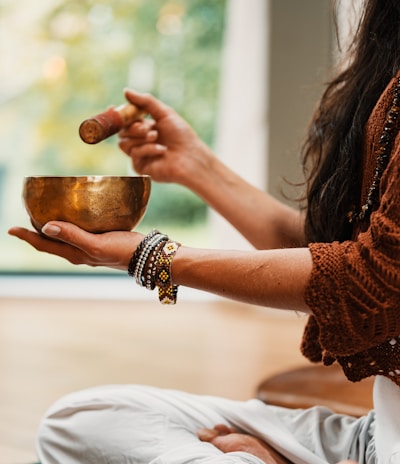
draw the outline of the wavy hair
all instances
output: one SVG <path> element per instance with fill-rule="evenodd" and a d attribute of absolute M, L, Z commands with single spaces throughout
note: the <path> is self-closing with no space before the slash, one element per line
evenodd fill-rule
<path fill-rule="evenodd" d="M 360 203 L 363 131 L 368 118 L 379 97 L 391 79 L 399 69 L 400 61 L 400 0 L 365 0 L 360 20 L 353 39 L 348 49 L 348 65 L 328 83 L 313 117 L 301 151 L 307 190 L 307 208 L 305 226 L 307 240 L 311 242 L 330 242 L 336 240 L 342 241 L 351 238 L 352 230 L 346 216 L 350 209 Z"/>

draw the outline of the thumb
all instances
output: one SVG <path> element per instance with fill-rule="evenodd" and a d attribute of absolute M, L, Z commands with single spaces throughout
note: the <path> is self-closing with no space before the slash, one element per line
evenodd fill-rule
<path fill-rule="evenodd" d="M 52 221 L 45 224 L 41 230 L 42 233 L 48 237 L 59 240 L 83 250 L 86 250 L 91 243 L 92 239 L 92 234 L 84 230 L 73 224 L 67 222 L 57 221 Z"/>
<path fill-rule="evenodd" d="M 139 93 L 134 91 L 130 89 L 125 89 L 124 93 L 127 100 L 131 103 L 137 106 L 143 110 L 151 116 L 155 121 L 159 120 L 168 115 L 171 110 L 168 106 L 150 94 Z"/>
<path fill-rule="evenodd" d="M 47 236 L 50 237 L 56 237 L 60 234 L 61 230 L 60 226 L 55 223 L 48 222 L 42 227 L 41 232 Z"/>
<path fill-rule="evenodd" d="M 209 442 L 210 442 L 218 436 L 218 432 L 214 429 L 203 428 L 197 431 L 198 438 L 202 441 Z"/>

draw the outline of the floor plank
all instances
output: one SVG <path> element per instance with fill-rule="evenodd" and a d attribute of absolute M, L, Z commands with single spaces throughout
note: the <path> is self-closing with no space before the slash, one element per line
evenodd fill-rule
<path fill-rule="evenodd" d="M 0 298 L 0 464 L 17 464 L 35 461 L 34 442 L 36 428 L 41 416 L 49 405 L 63 394 L 96 385 L 112 383 L 137 383 L 184 390 L 200 394 L 220 395 L 236 399 L 246 399 L 253 396 L 257 385 L 265 376 L 307 363 L 298 350 L 305 318 L 290 312 L 269 310 L 220 300 L 208 302 L 182 302 L 174 307 L 164 307 L 155 302 Z"/>

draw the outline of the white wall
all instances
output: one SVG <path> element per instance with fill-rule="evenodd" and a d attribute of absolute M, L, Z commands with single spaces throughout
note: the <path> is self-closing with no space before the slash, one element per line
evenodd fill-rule
<path fill-rule="evenodd" d="M 219 135 L 215 149 L 219 157 L 237 172 L 254 184 L 283 199 L 280 190 L 284 186 L 283 177 L 291 181 L 302 179 L 298 155 L 298 148 L 312 113 L 316 101 L 321 92 L 324 74 L 332 59 L 332 33 L 330 0 L 229 0 L 229 5 L 224 59 L 221 86 Z M 211 216 L 216 236 L 216 246 L 224 248 L 249 248 L 249 244 L 223 219 L 212 212 Z"/>

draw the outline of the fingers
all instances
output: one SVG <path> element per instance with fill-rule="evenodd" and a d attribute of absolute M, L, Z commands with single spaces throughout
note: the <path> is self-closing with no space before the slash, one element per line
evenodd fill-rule
<path fill-rule="evenodd" d="M 218 436 L 218 432 L 214 429 L 210 429 L 205 428 L 198 430 L 198 432 L 197 433 L 200 440 L 206 442 L 211 442 Z"/>
<path fill-rule="evenodd" d="M 133 253 L 143 238 L 142 234 L 125 231 L 117 231 L 100 234 L 94 234 L 87 232 L 72 224 L 60 221 L 50 221 L 42 229 L 41 233 L 34 232 L 24 228 L 14 227 L 9 230 L 9 234 L 17 237 L 33 246 L 36 250 L 55 255 L 65 259 L 73 264 L 83 264 L 94 267 L 101 266 L 126 271 Z"/>
<path fill-rule="evenodd" d="M 121 137 L 127 137 L 136 138 L 142 141 L 151 141 L 157 138 L 158 133 L 155 129 L 156 122 L 152 119 L 146 119 L 142 120 L 138 120 L 134 122 L 129 126 L 120 130 L 119 135 Z"/>
<path fill-rule="evenodd" d="M 154 129 L 155 124 L 155 120 L 144 120 L 135 122 L 129 127 L 120 131 L 118 135 L 119 139 L 118 145 L 123 152 L 132 158 L 134 170 L 139 173 L 146 173 L 145 168 L 154 157 L 158 157 L 166 152 L 167 147 L 158 143 L 157 140 L 159 135 L 158 131 Z"/>
<path fill-rule="evenodd" d="M 9 230 L 9 234 L 26 241 L 39 251 L 44 251 L 61 256 L 65 256 L 66 250 L 66 245 L 71 245 L 68 249 L 78 248 L 79 249 L 85 251 L 90 248 L 92 235 L 76 226 L 69 223 L 58 221 L 53 221 L 46 224 L 41 230 L 42 234 L 37 233 L 21 227 L 14 227 Z"/>
<path fill-rule="evenodd" d="M 228 427 L 227 425 L 223 424 L 217 424 L 214 428 L 218 433 L 220 435 L 226 435 L 231 433 L 235 433 L 237 431 L 232 427 Z"/>
<path fill-rule="evenodd" d="M 121 149 L 126 152 L 126 147 L 129 151 L 133 147 L 137 146 L 141 146 L 145 144 L 153 144 L 157 141 L 159 133 L 155 130 L 150 130 L 142 136 L 138 136 L 133 133 L 134 131 L 123 130 L 118 134 L 119 140 L 119 144 Z M 134 123 L 131 127 L 136 125 L 138 123 Z M 124 146 L 120 144 L 123 142 Z"/>
<path fill-rule="evenodd" d="M 14 236 L 26 242 L 38 251 L 47 253 L 62 257 L 74 264 L 80 264 L 84 262 L 81 251 L 66 243 L 54 239 L 58 235 L 53 233 L 53 236 L 46 236 L 22 227 L 13 227 L 8 230 L 9 235 Z"/>
<path fill-rule="evenodd" d="M 8 234 L 16 237 L 29 243 L 35 247 L 40 246 L 45 243 L 48 245 L 49 239 L 42 235 L 34 231 L 21 227 L 13 227 L 8 230 Z"/>
<path fill-rule="evenodd" d="M 20 227 L 12 227 L 8 230 L 8 234 L 16 237 L 21 238 L 21 234 L 22 235 L 26 232 L 24 231 L 28 231 L 27 229 Z"/>
<path fill-rule="evenodd" d="M 52 249 L 51 253 L 56 254 L 65 258 L 74 264 L 84 264 L 92 266 L 96 266 L 100 265 L 113 267 L 119 263 L 120 258 L 118 239 L 116 245 L 110 243 L 111 252 L 106 251 L 106 246 L 108 243 L 107 234 L 95 234 L 88 232 L 73 224 L 60 221 L 51 221 L 44 225 L 41 232 L 51 239 L 55 239 L 60 242 L 69 247 L 62 250 L 62 254 L 56 252 Z"/>
<path fill-rule="evenodd" d="M 156 121 L 168 115 L 171 110 L 169 107 L 151 95 L 149 94 L 142 94 L 134 91 L 130 89 L 126 89 L 124 93 L 127 100 L 131 103 L 139 107 L 153 117 Z"/>
<path fill-rule="evenodd" d="M 228 435 L 232 433 L 235 433 L 237 431 L 235 429 L 224 424 L 218 424 L 212 429 L 204 428 L 199 430 L 198 432 L 198 436 L 201 441 L 212 442 L 218 437 Z"/>
<path fill-rule="evenodd" d="M 129 154 L 132 148 L 142 146 L 148 144 L 153 144 L 157 141 L 158 135 L 158 131 L 154 129 L 155 121 L 140 120 L 133 123 L 128 127 L 123 129 L 118 133 L 119 141 L 119 146 L 125 153 Z"/>
<path fill-rule="evenodd" d="M 134 171 L 139 174 L 143 174 L 150 175 L 154 180 L 158 180 L 155 178 L 158 162 L 162 160 L 162 155 L 166 152 L 166 148 L 161 146 L 155 146 L 145 145 L 141 147 L 135 147 L 130 150 L 127 154 L 131 158 Z"/>
<path fill-rule="evenodd" d="M 121 138 L 119 141 L 119 146 L 121 150 L 129 156 L 134 157 L 158 156 L 164 153 L 168 149 L 163 145 L 155 143 L 150 143 L 146 141 L 141 141 L 137 139 L 125 138 Z"/>
<path fill-rule="evenodd" d="M 92 240 L 92 234 L 89 233 L 72 224 L 64 222 L 58 221 L 52 221 L 45 224 L 41 231 L 45 236 L 52 238 L 56 238 L 56 239 L 74 246 L 75 247 L 86 251 L 90 247 Z"/>

